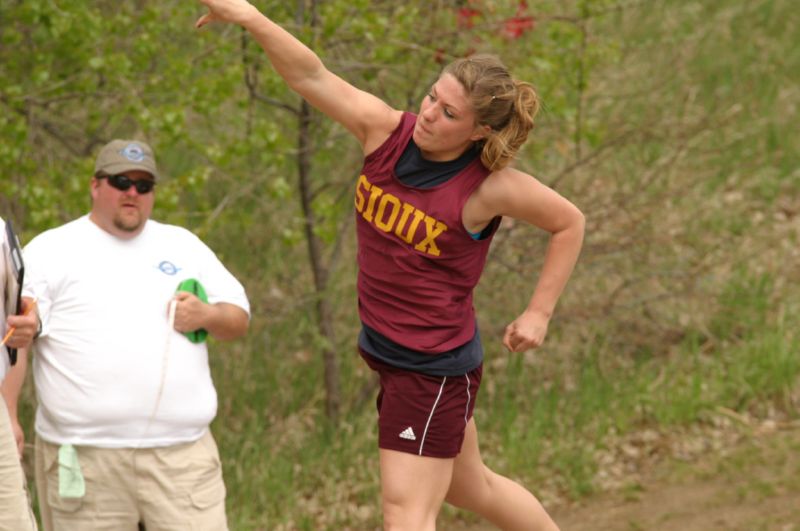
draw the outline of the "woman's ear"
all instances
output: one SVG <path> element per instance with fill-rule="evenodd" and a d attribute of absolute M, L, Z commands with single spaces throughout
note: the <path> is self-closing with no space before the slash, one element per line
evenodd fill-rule
<path fill-rule="evenodd" d="M 491 132 L 491 127 L 488 125 L 477 125 L 474 130 L 473 134 L 470 138 L 471 141 L 475 142 L 479 141 L 488 137 Z"/>

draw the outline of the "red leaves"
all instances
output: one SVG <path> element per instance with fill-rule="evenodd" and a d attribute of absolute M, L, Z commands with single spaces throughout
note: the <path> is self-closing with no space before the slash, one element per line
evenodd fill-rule
<path fill-rule="evenodd" d="M 460 29 L 470 29 L 474 27 L 475 23 L 475 19 L 481 16 L 481 11 L 480 11 L 469 6 L 459 7 L 456 13 L 457 17 L 457 27 Z"/>
<path fill-rule="evenodd" d="M 481 29 L 488 30 L 493 27 L 497 28 L 497 33 L 501 36 L 511 40 L 516 40 L 535 28 L 536 18 L 528 12 L 528 4 L 526 0 L 519 0 L 516 11 L 514 15 L 496 22 L 493 6 L 483 6 L 483 0 L 468 0 L 463 2 L 461 6 L 455 9 L 456 21 L 456 29 L 461 30 L 472 30 L 476 28 L 483 18 L 486 23 Z M 444 64 L 449 56 L 460 56 L 465 57 L 471 55 L 475 50 L 473 46 L 465 53 L 460 53 L 438 48 L 434 54 L 434 61 L 439 64 Z M 473 40 L 480 43 L 481 39 L 480 34 L 474 33 Z"/>
<path fill-rule="evenodd" d="M 516 16 L 506 20 L 504 23 L 503 34 L 510 39 L 517 39 L 527 32 L 533 29 L 535 24 L 535 19 L 531 16 Z"/>
<path fill-rule="evenodd" d="M 535 18 L 528 13 L 528 4 L 526 0 L 519 0 L 514 16 L 504 19 L 501 23 L 500 30 L 500 34 L 511 39 L 517 39 L 535 28 Z M 456 9 L 456 27 L 461 30 L 467 29 L 473 29 L 476 25 L 480 18 L 484 16 L 484 12 L 479 8 L 481 3 L 479 0 L 471 0 Z"/>
<path fill-rule="evenodd" d="M 528 31 L 532 30 L 535 25 L 535 18 L 531 15 L 527 14 L 528 5 L 526 0 L 520 0 L 515 16 L 505 20 L 503 27 L 503 34 L 510 39 L 518 39 Z"/>

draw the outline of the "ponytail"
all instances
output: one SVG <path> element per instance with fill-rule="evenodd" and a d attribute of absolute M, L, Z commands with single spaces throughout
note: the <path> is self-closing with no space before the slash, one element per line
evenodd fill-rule
<path fill-rule="evenodd" d="M 533 87 L 526 82 L 514 81 L 515 93 L 506 124 L 499 129 L 492 128 L 483 145 L 481 153 L 481 160 L 486 167 L 493 171 L 501 169 L 509 164 L 527 139 L 529 133 L 534 125 L 534 119 L 539 109 L 539 99 Z"/>
<path fill-rule="evenodd" d="M 525 141 L 534 124 L 534 119 L 540 107 L 539 99 L 533 87 L 528 83 L 513 79 L 507 69 L 496 56 L 479 54 L 456 60 L 445 68 L 444 72 L 453 75 L 464 87 L 472 104 L 478 125 L 488 125 L 491 131 L 481 143 L 481 160 L 488 169 L 495 171 L 506 167 L 512 160 Z"/>

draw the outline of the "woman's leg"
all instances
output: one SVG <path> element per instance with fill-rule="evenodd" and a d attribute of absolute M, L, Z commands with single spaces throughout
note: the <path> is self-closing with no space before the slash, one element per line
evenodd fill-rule
<path fill-rule="evenodd" d="M 526 530 L 557 531 L 558 528 L 539 502 L 532 494 L 519 484 L 490 470 L 482 461 L 478 445 L 478 435 L 473 417 L 467 425 L 461 453 L 455 458 L 450 486 L 446 496 L 446 501 L 451 504 L 477 513 L 505 531 Z"/>
<path fill-rule="evenodd" d="M 443 502 L 449 486 L 453 468 L 454 459 L 428 457 L 386 449 L 380 449 L 381 480 L 384 527 L 385 531 L 433 531 L 436 527 L 436 518 Z"/>

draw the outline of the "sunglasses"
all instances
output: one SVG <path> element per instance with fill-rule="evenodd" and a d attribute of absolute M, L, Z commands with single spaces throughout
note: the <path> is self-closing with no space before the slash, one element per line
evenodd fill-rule
<path fill-rule="evenodd" d="M 152 191 L 156 184 L 153 180 L 133 180 L 125 175 L 112 175 L 110 176 L 103 175 L 96 177 L 99 179 L 107 179 L 110 185 L 114 188 L 123 192 L 128 190 L 133 186 L 136 190 L 138 194 L 146 194 Z"/>

